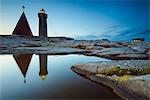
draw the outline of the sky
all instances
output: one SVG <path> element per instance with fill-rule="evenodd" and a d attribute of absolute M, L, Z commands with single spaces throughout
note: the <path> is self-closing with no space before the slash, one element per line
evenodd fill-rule
<path fill-rule="evenodd" d="M 38 36 L 38 12 L 42 9 L 44 9 L 48 15 L 47 23 L 48 25 L 48 36 L 61 36 L 70 37 L 76 39 L 92 39 L 94 40 L 99 39 L 103 39 L 103 38 L 115 41 L 129 41 L 133 38 L 145 38 L 146 42 L 150 40 L 150 10 L 149 12 L 150 6 L 150 1 L 148 0 L 0 0 L 0 35 L 11 35 L 23 11 L 21 6 L 25 6 L 25 14 L 26 16 L 31 29 L 34 36 Z"/>

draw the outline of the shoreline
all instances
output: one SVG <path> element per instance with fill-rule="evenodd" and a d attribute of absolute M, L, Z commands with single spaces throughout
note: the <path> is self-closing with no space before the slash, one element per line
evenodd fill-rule
<path fill-rule="evenodd" d="M 148 84 L 150 81 L 150 77 L 149 79 L 150 73 L 149 71 L 149 74 L 137 76 L 132 76 L 129 78 L 124 78 L 123 80 L 122 76 L 118 76 L 116 75 L 110 76 L 99 74 L 98 75 L 96 74 L 103 70 L 107 70 L 109 68 L 114 68 L 113 66 L 118 62 L 118 61 L 115 61 L 116 62 L 115 64 L 114 61 L 104 61 L 100 61 L 102 62 L 85 63 L 77 64 L 71 67 L 72 71 L 73 71 L 81 76 L 86 78 L 97 83 L 102 84 L 109 87 L 109 88 L 113 89 L 114 94 L 115 93 L 123 99 L 134 99 L 138 98 L 146 100 L 150 98 L 150 93 L 149 95 L 150 89 L 149 91 L 150 86 Z M 139 63 L 144 62 L 146 62 L 142 64 L 144 65 L 143 66 L 139 66 L 135 68 L 143 68 L 148 65 L 150 65 L 149 61 L 139 60 Z M 127 62 L 128 63 L 133 61 L 120 61 L 119 62 L 123 63 Z M 111 63 L 112 66 L 109 66 L 108 62 Z M 138 62 L 138 60 L 137 60 L 133 63 Z M 98 66 L 98 70 L 97 72 L 97 68 Z M 123 67 L 123 68 L 127 68 L 125 67 Z M 132 63 L 130 64 L 133 65 Z M 150 66 L 148 66 L 149 67 L 150 69 Z M 122 65 L 121 67 L 122 69 Z"/>
<path fill-rule="evenodd" d="M 10 36 L 12 35 L 4 36 L 0 35 L 0 41 L 1 39 L 0 48 L 0 53 L 1 55 L 8 54 L 34 54 L 39 55 L 37 54 L 56 55 L 81 54 L 82 55 L 88 56 L 99 57 L 109 59 L 112 61 L 104 61 L 92 63 L 89 63 L 77 64 L 71 67 L 71 68 L 74 72 L 79 74 L 95 82 L 102 84 L 111 88 L 118 95 L 124 99 L 138 99 L 136 98 L 145 99 L 149 99 L 150 97 L 150 85 L 148 85 L 150 81 L 150 70 L 149 72 L 150 66 L 150 42 L 132 43 L 134 42 L 114 42 L 110 41 L 94 40 L 86 40 L 82 41 L 78 40 L 74 40 L 70 38 L 62 37 L 55 37 L 41 38 L 34 36 L 36 37 L 16 36 Z M 118 65 L 121 66 L 119 70 L 123 70 L 124 71 L 129 69 L 123 69 L 127 67 L 130 69 L 134 66 L 138 70 L 142 69 L 143 70 L 146 66 L 148 71 L 148 75 L 144 74 L 145 75 L 136 75 L 122 76 L 114 75 L 110 76 L 106 74 L 106 75 L 101 74 L 101 71 L 106 70 L 107 73 L 110 69 L 111 69 Z M 134 73 L 137 70 L 133 70 Z M 113 73 L 108 73 L 111 74 Z"/>
<path fill-rule="evenodd" d="M 0 48 L 0 54 L 19 54 L 23 53 L 34 54 L 47 54 L 51 55 L 60 54 L 82 54 L 87 56 L 91 56 L 100 57 L 113 60 L 150 60 L 150 51 L 149 53 L 150 47 L 150 42 L 133 43 L 131 42 L 114 42 L 110 41 L 94 40 L 74 40 L 70 38 L 62 37 L 55 37 L 41 38 L 36 36 L 32 37 L 27 36 L 7 35 L 0 35 L 0 41 L 1 39 Z"/>

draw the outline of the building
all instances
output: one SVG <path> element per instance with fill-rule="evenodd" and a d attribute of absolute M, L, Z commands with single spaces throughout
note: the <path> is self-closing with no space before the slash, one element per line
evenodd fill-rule
<path fill-rule="evenodd" d="M 23 10 L 23 13 L 22 14 L 12 34 L 14 35 L 29 36 L 33 36 L 29 25 L 26 17 L 24 12 Z M 25 80 L 26 75 L 30 62 L 32 58 L 32 54 L 23 54 L 19 55 L 13 55 L 14 58 L 24 77 Z M 39 36 L 42 37 L 47 37 L 47 15 L 43 9 L 38 13 L 39 21 Z M 39 74 L 42 80 L 44 80 L 45 79 L 47 74 L 48 74 L 47 67 L 47 55 L 39 55 L 40 69 L 40 70 Z M 23 5 L 23 9 L 24 10 L 24 6 Z M 26 80 L 23 81 L 26 82 Z"/>
<path fill-rule="evenodd" d="M 47 37 L 47 14 L 46 14 L 44 9 L 43 9 L 38 13 L 39 21 L 39 37 Z"/>
<path fill-rule="evenodd" d="M 22 35 L 29 36 L 33 36 L 29 25 L 26 17 L 24 11 L 23 12 L 18 22 L 17 23 L 16 27 L 14 28 L 16 29 L 14 29 L 12 34 L 15 35 Z"/>
<path fill-rule="evenodd" d="M 144 42 L 144 38 L 134 38 L 136 39 L 132 39 L 132 42 Z"/>
<path fill-rule="evenodd" d="M 14 29 L 12 34 L 15 35 L 29 36 L 33 36 L 32 32 L 29 25 L 26 17 L 24 11 L 23 12 L 18 22 L 17 23 L 16 27 L 14 28 L 16 29 Z M 43 8 L 38 14 L 39 20 L 39 37 L 47 37 L 47 15 L 44 10 Z M 24 5 L 23 8 L 24 10 Z"/>
<path fill-rule="evenodd" d="M 109 40 L 107 39 L 100 39 L 104 42 L 109 42 Z"/>

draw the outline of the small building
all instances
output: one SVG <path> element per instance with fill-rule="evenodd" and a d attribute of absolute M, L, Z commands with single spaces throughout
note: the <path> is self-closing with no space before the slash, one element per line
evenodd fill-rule
<path fill-rule="evenodd" d="M 136 39 L 132 39 L 132 42 L 144 42 L 144 38 L 134 38 Z"/>
<path fill-rule="evenodd" d="M 106 39 L 100 39 L 103 41 L 107 41 L 108 42 L 110 40 Z"/>

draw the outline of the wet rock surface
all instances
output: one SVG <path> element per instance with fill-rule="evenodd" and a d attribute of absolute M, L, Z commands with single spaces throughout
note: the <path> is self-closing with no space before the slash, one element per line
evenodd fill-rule
<path fill-rule="evenodd" d="M 77 48 L 70 48 L 66 46 L 69 45 L 72 41 L 74 39 L 62 37 L 56 38 L 57 37 L 45 38 L 34 37 L 20 36 L 0 36 L 0 53 L 3 54 L 14 54 L 18 53 L 17 54 L 21 53 L 22 55 L 23 53 L 30 54 L 34 54 L 32 53 L 37 54 L 71 54 L 76 53 L 78 54 L 87 52 L 86 50 L 82 50 Z"/>
<path fill-rule="evenodd" d="M 84 77 L 88 78 L 93 81 L 106 85 L 110 87 L 114 90 L 114 92 L 120 96 L 124 99 L 150 99 L 150 65 L 149 60 L 121 60 L 119 61 L 106 61 L 89 63 L 85 63 L 79 64 L 72 66 L 72 70 L 77 73 L 84 76 Z M 118 72 L 126 69 L 127 71 L 132 69 L 132 71 L 130 72 L 138 70 L 142 72 L 143 70 L 143 73 L 138 75 L 137 73 L 135 76 L 135 73 L 124 73 L 124 75 L 112 74 L 108 74 L 108 72 L 112 71 L 116 71 L 116 66 L 119 67 L 119 70 L 117 69 Z M 104 71 L 105 71 L 107 74 L 104 74 Z"/>
<path fill-rule="evenodd" d="M 34 36 L 34 37 L 23 36 L 19 36 L 13 35 L 14 36 L 8 35 L 0 35 L 0 52 L 1 54 L 16 53 L 26 53 L 45 54 L 71 54 L 76 53 L 92 56 L 102 57 L 115 60 L 142 59 L 150 59 L 149 53 L 150 49 L 150 42 L 132 43 L 134 42 L 117 42 L 98 40 L 74 40 L 70 38 L 62 37 L 54 37 L 42 38 Z"/>

